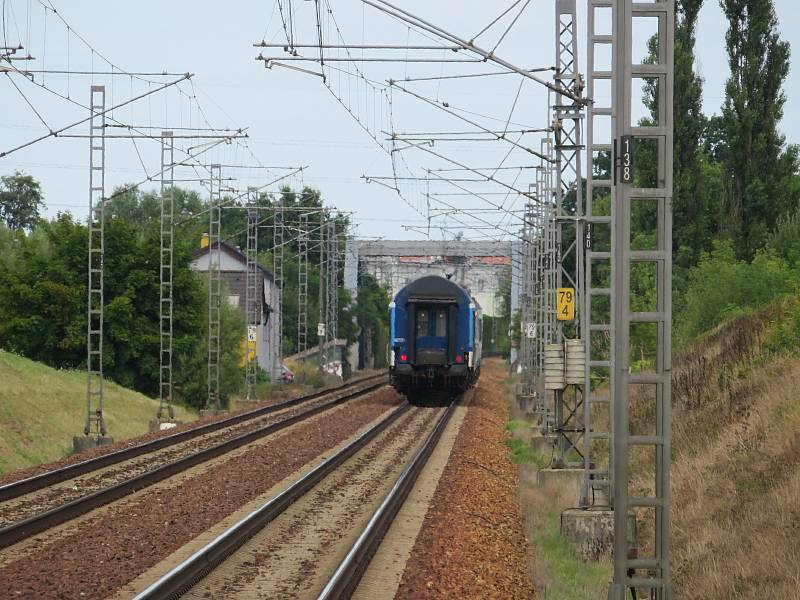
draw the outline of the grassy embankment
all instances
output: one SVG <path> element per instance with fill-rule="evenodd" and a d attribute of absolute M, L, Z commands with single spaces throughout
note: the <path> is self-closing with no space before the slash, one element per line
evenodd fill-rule
<path fill-rule="evenodd" d="M 800 491 L 800 402 L 796 401 L 800 383 L 800 300 L 792 299 L 733 319 L 691 343 L 675 355 L 673 363 L 672 562 L 676 597 L 691 600 L 730 600 L 770 598 L 795 599 L 800 585 L 800 545 L 796 544 L 800 514 L 796 506 Z M 585 571 L 560 538 L 558 525 L 560 509 L 575 502 L 575 498 L 560 498 L 558 493 L 545 497 L 532 484 L 526 487 L 524 469 L 535 469 L 542 459 L 524 443 L 524 423 L 515 421 L 508 425 L 521 440 L 509 441 L 512 459 L 522 464 L 522 500 L 529 505 L 530 534 L 534 547 L 534 579 L 542 595 L 548 598 L 598 598 L 609 572 L 602 564 Z M 641 452 L 632 454 L 632 473 L 634 494 L 651 495 L 653 453 Z M 631 402 L 632 431 L 649 431 L 652 418 L 652 392 L 641 387 L 633 394 Z M 652 514 L 639 517 L 639 546 L 648 555 L 653 539 Z M 597 584 L 597 592 L 586 591 Z"/>
<path fill-rule="evenodd" d="M 0 474 L 60 459 L 72 451 L 72 436 L 82 432 L 85 418 L 86 374 L 78 371 L 61 371 L 0 350 L 0 453 Z M 154 418 L 158 405 L 157 401 L 106 381 L 105 394 L 105 417 L 109 434 L 117 441 L 146 433 L 149 421 Z M 196 418 L 194 411 L 178 406 L 176 418 L 186 421 Z"/>
<path fill-rule="evenodd" d="M 532 551 L 529 570 L 539 598 L 549 600 L 594 600 L 604 598 L 610 576 L 610 563 L 606 560 L 594 565 L 586 565 L 576 555 L 560 534 L 560 519 L 562 510 L 575 505 L 578 499 L 572 497 L 572 490 L 567 487 L 561 488 L 553 486 L 545 490 L 536 484 L 536 471 L 549 465 L 550 458 L 532 448 L 529 442 L 533 427 L 532 423 L 518 417 L 507 424 L 507 428 L 512 434 L 507 441 L 511 460 L 520 466 L 520 497 L 523 513 L 525 532 L 531 543 Z M 514 387 L 510 384 L 507 389 L 512 408 L 512 414 L 520 415 L 514 399 Z"/>
<path fill-rule="evenodd" d="M 800 402 L 796 399 L 800 383 L 800 300 L 793 299 L 732 320 L 680 351 L 673 360 L 673 420 L 672 513 L 673 571 L 677 597 L 689 600 L 716 599 L 796 598 L 800 583 L 800 545 L 796 544 L 800 518 L 797 499 L 800 494 Z M 641 457 L 633 466 L 638 489 L 649 491 L 652 463 Z M 648 403 L 633 403 L 632 420 L 641 420 Z M 653 534 L 646 522 L 639 540 L 646 547 Z"/>

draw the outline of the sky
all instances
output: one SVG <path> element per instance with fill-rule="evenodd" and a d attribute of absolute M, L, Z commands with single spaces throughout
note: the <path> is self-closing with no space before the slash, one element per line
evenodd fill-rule
<path fill-rule="evenodd" d="M 248 138 L 217 146 L 194 161 L 226 164 L 224 185 L 232 190 L 264 185 L 293 172 L 287 168 L 242 168 L 246 165 L 309 168 L 267 187 L 312 185 L 322 191 L 326 203 L 352 214 L 358 237 L 408 239 L 452 237 L 467 222 L 466 237 L 477 239 L 507 238 L 517 230 L 522 200 L 513 190 L 525 190 L 535 177 L 530 167 L 538 161 L 527 150 L 539 150 L 538 134 L 507 135 L 517 143 L 437 140 L 435 144 L 388 154 L 387 132 L 455 132 L 475 129 L 455 114 L 491 130 L 519 131 L 547 126 L 547 92 L 543 86 L 515 75 L 442 80 L 438 77 L 497 71 L 488 64 L 329 62 L 328 88 L 318 76 L 278 67 L 267 69 L 257 55 L 285 57 L 282 48 L 255 49 L 256 41 L 284 42 L 285 36 L 276 0 L 217 2 L 197 0 L 117 2 L 2 0 L 6 44 L 23 43 L 36 60 L 26 64 L 30 69 L 112 71 L 100 55 L 114 64 L 113 72 L 194 73 L 191 83 L 183 82 L 111 113 L 112 123 L 136 126 L 139 133 L 157 133 L 162 128 L 247 128 Z M 35 74 L 35 84 L 44 84 L 50 92 L 20 77 L 0 77 L 0 153 L 83 118 L 91 84 L 106 84 L 109 102 L 118 103 L 153 90 L 178 76 L 62 75 Z M 65 210 L 85 219 L 88 196 L 88 139 L 59 137 L 45 140 L 0 158 L 0 176 L 21 170 L 41 180 L 49 217 Z M 328 43 L 432 44 L 428 40 L 358 0 L 329 0 L 323 15 L 323 35 Z M 555 59 L 553 0 L 532 0 L 495 52 L 520 68 L 550 67 Z M 704 107 L 709 114 L 719 111 L 728 72 L 724 43 L 726 24 L 716 0 L 707 0 L 698 27 L 697 68 L 705 80 Z M 472 38 L 510 4 L 471 0 L 430 2 L 403 0 L 402 7 L 462 37 Z M 159 142 L 153 139 L 112 139 L 107 146 L 107 190 L 146 179 L 159 171 Z M 788 98 L 783 129 L 789 143 L 800 143 L 800 71 L 792 69 L 785 87 Z M 317 32 L 313 1 L 294 0 L 294 39 L 297 44 L 316 44 Z M 800 49 L 800 7 L 793 0 L 775 0 L 782 37 Z M 411 52 L 374 49 L 363 57 L 432 57 L 462 60 L 465 55 L 444 51 Z M 203 190 L 195 179 L 208 174 L 199 167 L 177 169 L 178 185 Z M 500 40 L 511 17 L 507 17 L 477 38 L 489 50 Z M 500 184 L 474 182 L 475 172 L 453 169 L 498 167 L 494 172 Z M 208 140 L 181 139 L 177 145 L 196 154 Z M 429 200 L 439 228 L 428 230 L 425 217 Z M 385 80 L 438 78 L 430 81 L 403 82 L 389 89 Z M 585 31 L 581 24 L 578 49 L 583 64 Z M 85 123 L 66 132 L 84 135 L 88 129 Z M 580 22 L 585 24 L 585 2 L 578 0 Z M 344 57 L 343 51 L 329 50 L 327 58 Z M 312 57 L 316 51 L 312 48 L 298 51 Z M 395 185 L 394 175 L 402 195 L 387 187 Z M 157 181 L 141 189 L 157 190 Z"/>

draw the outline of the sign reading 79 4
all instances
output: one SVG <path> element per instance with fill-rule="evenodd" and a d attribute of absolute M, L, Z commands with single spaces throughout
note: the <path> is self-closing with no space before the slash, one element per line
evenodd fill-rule
<path fill-rule="evenodd" d="M 562 321 L 573 321 L 575 318 L 575 295 L 574 288 L 557 288 L 557 301 L 556 305 L 557 311 L 557 320 Z"/>

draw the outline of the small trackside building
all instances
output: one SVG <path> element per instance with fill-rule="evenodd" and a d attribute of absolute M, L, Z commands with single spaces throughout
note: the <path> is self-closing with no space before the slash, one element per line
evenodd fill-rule
<path fill-rule="evenodd" d="M 277 313 L 280 291 L 275 283 L 273 273 L 258 265 L 257 273 L 258 289 L 262 292 L 256 297 L 257 311 L 257 334 L 256 353 L 258 366 L 266 372 L 273 381 L 278 381 L 281 373 L 281 358 L 278 354 L 278 325 L 280 317 Z M 245 297 L 247 266 L 247 257 L 237 248 L 223 242 L 218 245 L 214 244 L 213 253 L 220 252 L 220 274 L 227 296 L 228 303 L 246 315 Z M 210 248 L 206 245 L 194 252 L 194 258 L 190 266 L 193 271 L 200 273 L 207 273 L 210 265 Z M 243 329 L 241 333 L 243 340 L 246 334 Z M 223 302 L 227 298 L 223 294 Z M 244 346 L 241 353 L 244 355 Z"/>

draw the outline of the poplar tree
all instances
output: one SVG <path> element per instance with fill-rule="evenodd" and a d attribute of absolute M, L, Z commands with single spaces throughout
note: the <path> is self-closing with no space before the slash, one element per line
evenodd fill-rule
<path fill-rule="evenodd" d="M 719 206 L 719 171 L 704 148 L 703 139 L 707 126 L 707 119 L 702 111 L 703 79 L 694 71 L 697 20 L 704 0 L 676 0 L 676 15 L 674 74 L 674 181 L 673 206 L 675 227 L 673 236 L 675 249 L 679 251 L 676 257 L 681 266 L 687 267 L 694 264 L 703 250 L 709 250 L 715 233 Z"/>
<path fill-rule="evenodd" d="M 786 147 L 785 138 L 778 130 L 786 98 L 782 88 L 789 70 L 790 48 L 788 43 L 780 39 L 773 0 L 719 0 L 729 24 L 726 41 L 731 74 L 726 85 L 726 96 L 722 111 L 723 146 L 721 152 L 724 168 L 724 233 L 733 239 L 739 258 L 751 259 L 757 249 L 763 247 L 767 237 L 779 218 L 797 204 L 799 194 L 795 184 L 798 164 L 797 147 Z"/>
<path fill-rule="evenodd" d="M 697 19 L 704 0 L 676 0 L 673 111 L 674 117 L 673 239 L 676 267 L 690 268 L 696 264 L 701 252 L 709 250 L 717 231 L 721 184 L 719 165 L 714 162 L 704 143 L 709 121 L 702 111 L 703 79 L 694 70 Z M 640 145 L 636 154 L 637 171 L 642 183 L 652 184 L 656 178 L 656 147 Z M 649 78 L 643 85 L 644 103 L 651 115 L 641 121 L 643 125 L 656 124 L 658 119 L 658 81 Z M 653 36 L 648 43 L 648 55 L 643 62 L 652 64 L 660 62 L 658 36 Z"/>

